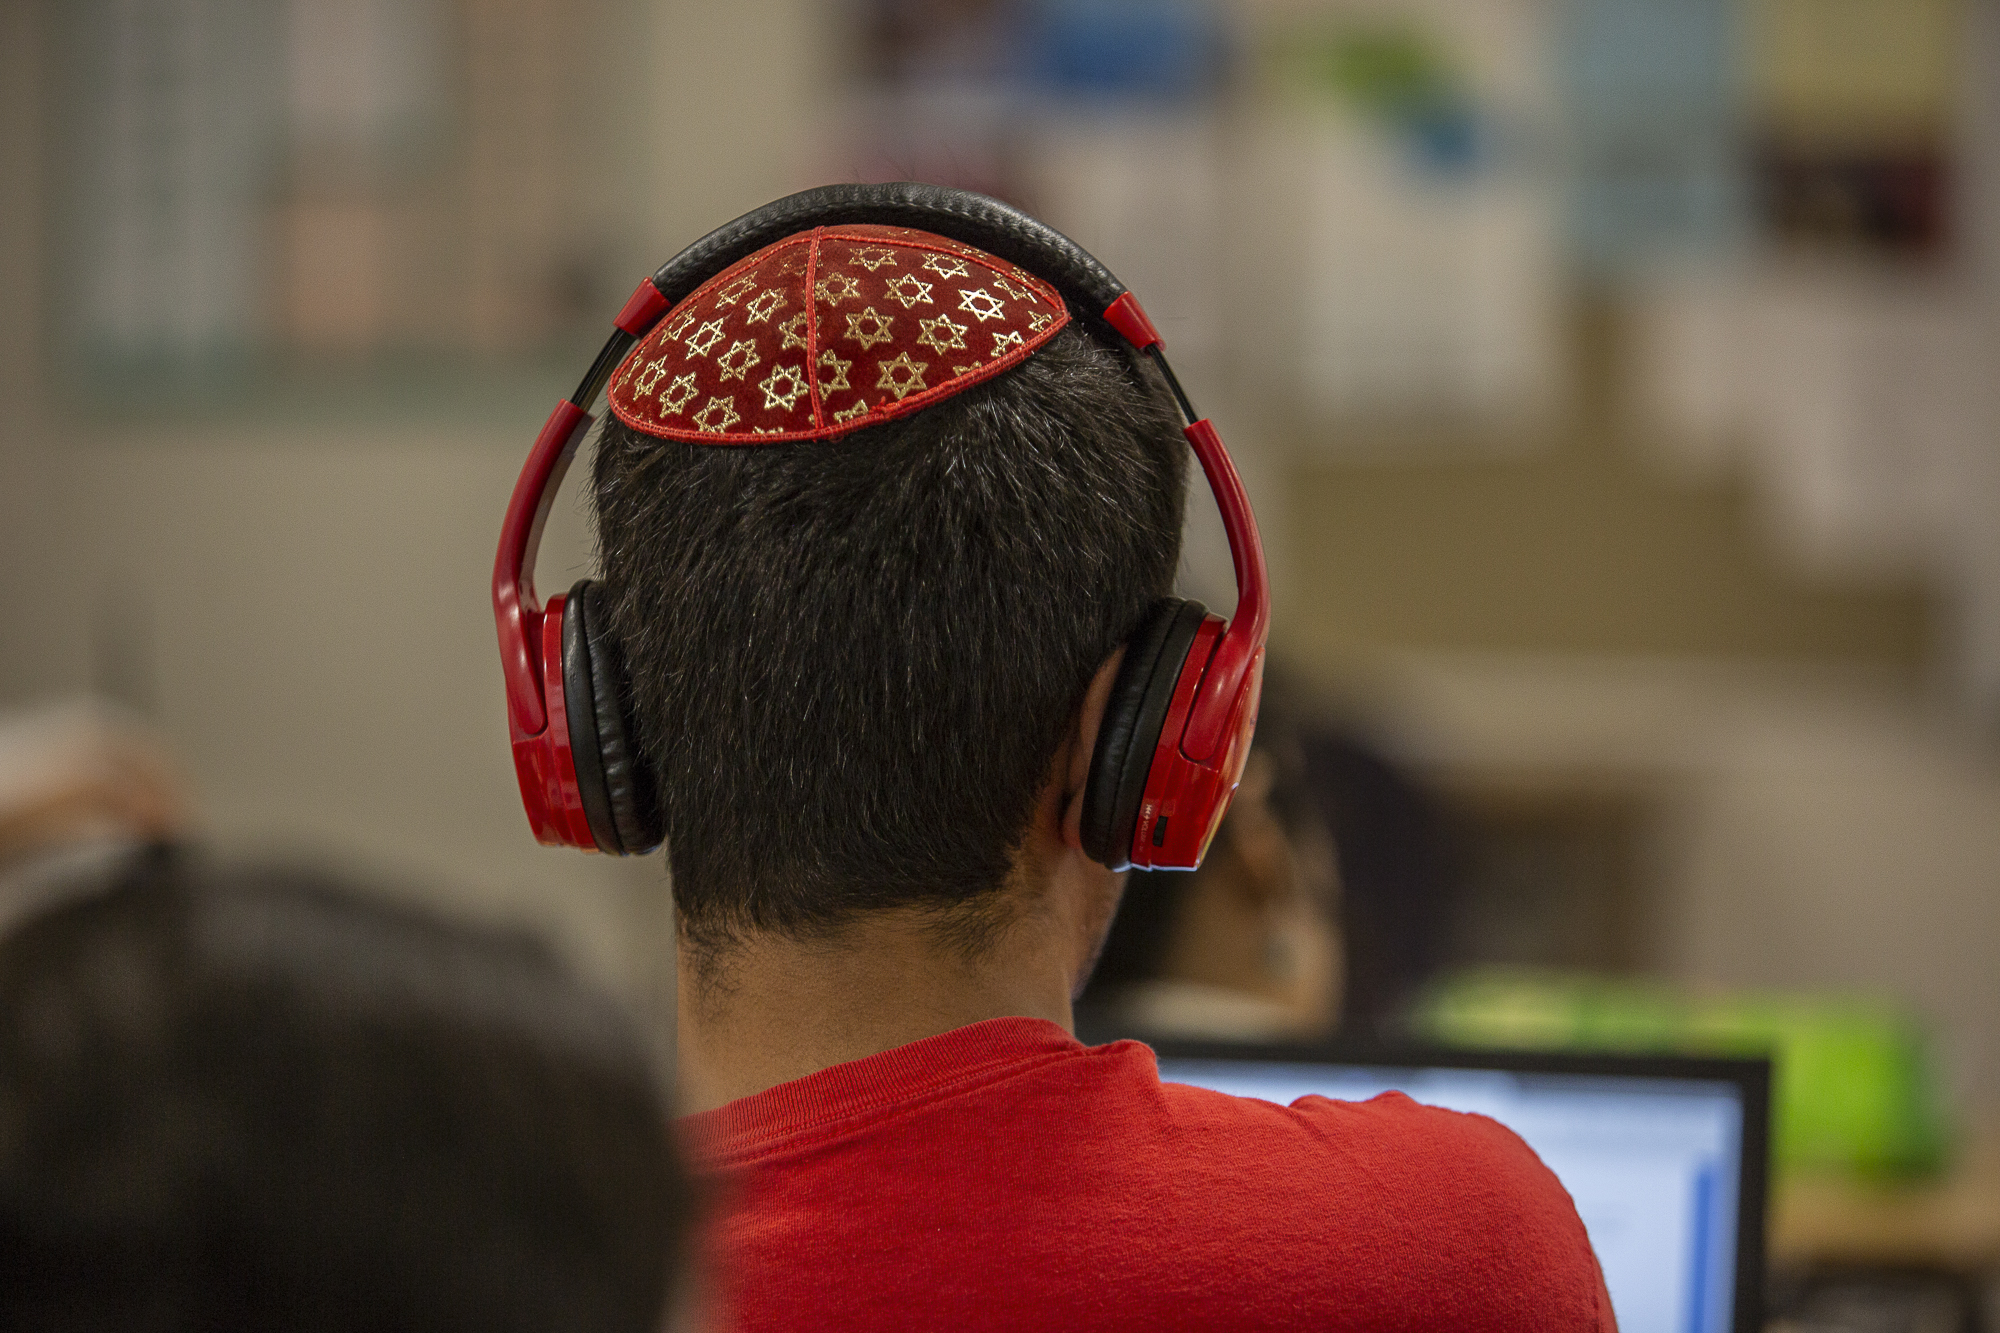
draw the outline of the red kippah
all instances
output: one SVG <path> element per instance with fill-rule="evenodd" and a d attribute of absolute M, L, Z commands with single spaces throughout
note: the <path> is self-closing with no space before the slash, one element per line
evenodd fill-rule
<path fill-rule="evenodd" d="M 666 438 L 730 445 L 827 438 L 919 410 L 1019 363 L 1059 331 L 1070 317 L 1060 295 L 1047 283 L 978 249 L 926 232 L 893 226 L 823 227 L 780 240 L 731 266 L 683 299 L 633 348 L 611 380 L 608 398 L 616 417 L 637 431 Z"/>

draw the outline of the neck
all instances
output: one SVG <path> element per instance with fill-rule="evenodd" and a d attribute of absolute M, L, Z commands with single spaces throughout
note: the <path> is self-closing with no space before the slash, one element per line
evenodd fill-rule
<path fill-rule="evenodd" d="M 976 949 L 946 931 L 937 913 L 900 908 L 867 914 L 830 936 L 802 939 L 756 931 L 732 941 L 717 955 L 697 955 L 681 941 L 678 978 L 677 1093 L 684 1114 L 709 1110 L 817 1072 L 989 1019 L 1016 1016 L 1047 1019 L 1073 1032 L 1072 1000 L 1093 966 L 1122 892 L 1124 877 L 1092 862 L 1081 851 L 1077 829 L 1095 731 L 1094 720 L 1059 747 L 1050 769 L 1056 775 L 1041 792 L 1004 886 L 991 904 L 993 928 L 981 932 Z M 1119 658 L 1115 656 L 1093 678 L 1086 716 L 1101 711 Z"/>
<path fill-rule="evenodd" d="M 680 1109 L 685 1113 L 708 1110 L 818 1071 L 991 1018 L 1017 1016 L 1044 1018 L 1072 1030 L 1071 996 L 1091 958 L 1077 956 L 1078 922 L 1045 899 L 1038 907 L 1015 911 L 996 937 L 972 954 L 941 935 L 934 916 L 904 909 L 872 914 L 829 938 L 804 941 L 762 932 L 732 943 L 721 956 L 694 957 L 683 942 L 680 953 L 677 1047 Z"/>

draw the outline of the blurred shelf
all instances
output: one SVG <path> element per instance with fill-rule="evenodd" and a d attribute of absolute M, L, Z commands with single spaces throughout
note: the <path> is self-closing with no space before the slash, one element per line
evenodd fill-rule
<path fill-rule="evenodd" d="M 98 428 L 259 425 L 375 425 L 404 422 L 498 423 L 519 421 L 531 431 L 557 400 L 571 392 L 595 348 L 570 353 L 487 359 L 418 354 L 372 358 L 368 361 L 249 365 L 201 375 L 179 375 L 156 369 L 80 372 L 52 385 L 52 400 L 71 404 L 77 416 Z"/>

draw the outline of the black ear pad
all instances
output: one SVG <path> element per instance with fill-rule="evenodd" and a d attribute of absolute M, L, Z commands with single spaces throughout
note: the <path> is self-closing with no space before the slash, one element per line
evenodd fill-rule
<path fill-rule="evenodd" d="M 1111 869 L 1125 869 L 1130 863 L 1130 849 L 1150 767 L 1182 668 L 1207 611 L 1198 601 L 1169 598 L 1154 604 L 1128 642 L 1099 730 L 1084 794 L 1080 838 L 1086 855 Z"/>
<path fill-rule="evenodd" d="M 638 749 L 622 650 L 610 628 L 599 585 L 587 578 L 572 586 L 564 607 L 562 633 L 565 709 L 578 787 L 587 821 L 600 850 L 612 855 L 637 855 L 653 851 L 663 839 L 663 826 L 652 775 Z"/>

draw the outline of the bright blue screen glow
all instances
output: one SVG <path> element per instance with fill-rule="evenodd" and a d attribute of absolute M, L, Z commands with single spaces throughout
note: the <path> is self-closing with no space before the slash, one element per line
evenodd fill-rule
<path fill-rule="evenodd" d="M 1729 1333 L 1732 1323 L 1742 1119 L 1739 1091 L 1732 1083 L 1629 1076 L 1585 1076 L 1454 1069 L 1406 1069 L 1215 1060 L 1161 1059 L 1161 1079 L 1284 1104 L 1310 1094 L 1357 1102 L 1394 1089 L 1424 1104 L 1487 1115 L 1519 1133 L 1568 1190 L 1591 1237 L 1622 1333 Z"/>

